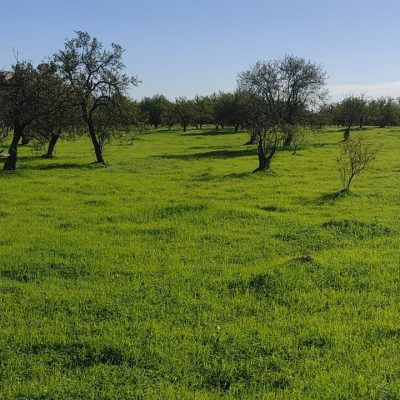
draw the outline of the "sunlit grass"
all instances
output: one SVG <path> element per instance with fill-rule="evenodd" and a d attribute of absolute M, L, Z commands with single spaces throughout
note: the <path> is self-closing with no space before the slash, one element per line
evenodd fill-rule
<path fill-rule="evenodd" d="M 47 160 L 36 157 L 29 147 L 23 148 L 17 174 L 0 173 L 1 194 L 0 213 L 0 399 L 13 399 L 251 399 L 400 399 L 400 271 L 399 266 L 400 128 L 386 128 L 351 133 L 365 138 L 365 142 L 384 145 L 375 162 L 355 180 L 348 196 L 334 196 L 341 187 L 335 160 L 342 135 L 337 129 L 326 129 L 309 136 L 297 156 L 288 151 L 278 152 L 269 175 L 250 173 L 258 165 L 255 148 L 244 145 L 248 135 L 227 132 L 217 135 L 211 130 L 181 132 L 160 130 L 135 141 L 133 145 L 112 144 L 106 151 L 107 168 L 94 166 L 90 141 L 62 142 L 54 159 Z"/>

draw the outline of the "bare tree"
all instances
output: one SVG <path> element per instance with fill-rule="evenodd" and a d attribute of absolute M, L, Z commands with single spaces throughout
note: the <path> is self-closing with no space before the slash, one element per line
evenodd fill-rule
<path fill-rule="evenodd" d="M 125 94 L 130 84 L 137 86 L 138 82 L 137 77 L 129 77 L 122 73 L 125 66 L 122 61 L 123 50 L 121 46 L 113 43 L 110 51 L 104 50 L 102 44 L 95 37 L 91 37 L 87 32 L 77 31 L 74 39 L 66 41 L 64 50 L 59 51 L 54 57 L 60 75 L 72 88 L 81 108 L 83 118 L 92 141 L 98 163 L 105 164 L 103 156 L 103 146 L 105 142 L 102 136 L 104 132 L 103 125 L 105 121 L 104 114 L 100 109 L 105 107 L 109 110 L 119 96 Z M 100 132 L 96 121 L 100 121 L 101 130 Z"/>
<path fill-rule="evenodd" d="M 378 146 L 374 148 L 364 145 L 360 139 L 349 139 L 340 143 L 340 151 L 337 160 L 341 183 L 342 183 L 342 192 L 348 192 L 354 177 L 364 170 L 376 157 L 377 154 L 380 149 Z"/>

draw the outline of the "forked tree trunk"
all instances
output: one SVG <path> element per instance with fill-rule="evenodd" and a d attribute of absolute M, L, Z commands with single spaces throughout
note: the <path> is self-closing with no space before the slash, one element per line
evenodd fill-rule
<path fill-rule="evenodd" d="M 17 159 L 18 149 L 18 144 L 23 135 L 24 127 L 17 125 L 14 129 L 14 133 L 13 138 L 11 144 L 9 148 L 9 155 L 4 164 L 4 170 L 8 171 L 12 171 L 16 170 Z"/>
<path fill-rule="evenodd" d="M 273 146 L 269 153 L 267 154 L 266 154 L 262 145 L 260 141 L 258 148 L 258 155 L 259 165 L 257 169 L 252 172 L 256 173 L 254 172 L 260 172 L 267 171 L 269 170 L 271 161 L 276 151 L 276 146 Z"/>

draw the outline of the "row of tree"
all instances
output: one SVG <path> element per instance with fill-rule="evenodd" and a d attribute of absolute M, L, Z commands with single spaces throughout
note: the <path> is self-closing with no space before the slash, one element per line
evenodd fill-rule
<path fill-rule="evenodd" d="M 18 61 L 10 72 L 0 74 L 0 140 L 10 132 L 12 136 L 9 153 L 4 165 L 5 170 L 16 170 L 18 146 L 33 140 L 41 145 L 48 144 L 46 156 L 51 157 L 56 143 L 61 137 L 88 134 L 92 142 L 97 162 L 104 164 L 103 148 L 113 137 L 130 136 L 143 131 L 145 125 L 152 125 L 156 128 L 162 125 L 169 127 L 179 123 L 185 132 L 189 124 L 200 128 L 206 124 L 213 124 L 217 130 L 226 126 L 234 127 L 235 131 L 246 129 L 250 134 L 250 143 L 257 144 L 259 163 L 257 171 L 268 170 L 273 157 L 279 148 L 297 144 L 306 126 L 341 125 L 345 127 L 344 140 L 349 139 L 351 127 L 355 125 L 376 124 L 382 127 L 400 123 L 400 102 L 390 98 L 383 98 L 367 101 L 364 96 L 349 96 L 340 102 L 327 105 L 326 72 L 321 66 L 299 57 L 286 56 L 282 59 L 258 62 L 248 70 L 239 74 L 237 91 L 230 93 L 215 93 L 209 96 L 197 96 L 193 99 L 181 97 L 171 101 L 161 94 L 135 102 L 127 96 L 129 86 L 138 84 L 137 77 L 129 77 L 123 73 L 124 65 L 122 60 L 123 50 L 120 45 L 112 44 L 111 50 L 105 50 L 99 41 L 85 32 L 78 31 L 75 38 L 66 41 L 64 48 L 36 67 L 28 62 Z"/>
<path fill-rule="evenodd" d="M 194 126 L 200 130 L 204 124 L 210 124 L 215 125 L 217 131 L 225 126 L 234 127 L 236 132 L 245 127 L 248 114 L 248 103 L 246 93 L 239 91 L 232 93 L 225 93 L 223 92 L 215 93 L 209 96 L 197 96 L 193 99 L 189 99 L 185 97 L 180 97 L 172 101 L 168 100 L 164 95 L 155 95 L 152 97 L 145 97 L 142 101 L 138 103 L 138 119 L 143 123 L 154 126 L 155 129 L 161 125 L 170 128 L 178 123 L 185 132 L 189 125 Z"/>

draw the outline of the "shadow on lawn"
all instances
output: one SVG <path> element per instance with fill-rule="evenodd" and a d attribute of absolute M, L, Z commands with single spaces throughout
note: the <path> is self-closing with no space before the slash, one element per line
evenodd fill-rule
<path fill-rule="evenodd" d="M 53 170 L 62 169 L 66 170 L 71 169 L 82 169 L 80 170 L 87 169 L 95 168 L 99 167 L 103 168 L 106 166 L 96 163 L 83 164 L 77 163 L 51 163 L 53 164 L 39 165 L 29 167 L 29 169 L 40 170 Z"/>
<path fill-rule="evenodd" d="M 299 150 L 311 148 L 319 148 L 332 147 L 336 146 L 340 144 L 340 140 L 333 142 L 315 143 L 309 144 L 305 144 L 305 145 L 300 147 Z"/>
<path fill-rule="evenodd" d="M 211 151 L 202 153 L 182 154 L 166 154 L 153 156 L 157 158 L 170 159 L 185 159 L 189 160 L 207 158 L 220 158 L 227 159 L 237 157 L 249 156 L 257 153 L 254 149 L 243 149 L 241 150 L 223 150 Z"/>
<path fill-rule="evenodd" d="M 333 203 L 351 195 L 350 191 L 346 190 L 340 190 L 340 191 L 329 193 L 322 194 L 322 195 L 318 197 L 315 201 L 315 203 L 319 205 Z"/>
<path fill-rule="evenodd" d="M 206 131 L 198 131 L 200 132 L 195 131 L 191 131 L 188 133 L 183 133 L 180 135 L 187 136 L 187 135 L 194 136 L 219 136 L 235 134 L 239 133 L 241 132 L 235 132 L 234 130 L 220 131 L 212 130 L 208 130 Z"/>

